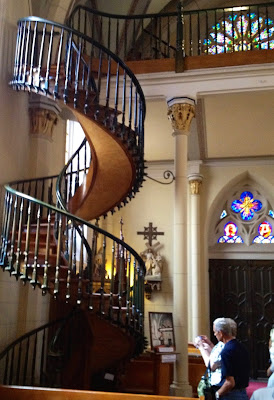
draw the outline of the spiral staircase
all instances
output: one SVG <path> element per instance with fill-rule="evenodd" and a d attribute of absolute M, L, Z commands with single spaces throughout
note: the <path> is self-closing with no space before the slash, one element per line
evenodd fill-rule
<path fill-rule="evenodd" d="M 19 20 L 16 47 L 13 78 L 10 85 L 16 90 L 47 97 L 70 109 L 83 128 L 86 138 L 58 176 L 54 176 L 15 182 L 6 185 L 1 240 L 1 267 L 16 279 L 41 289 L 42 294 L 50 293 L 57 302 L 68 304 L 69 313 L 57 321 L 53 321 L 19 338 L 0 354 L 2 384 L 53 386 L 83 389 L 106 389 L 106 374 L 112 376 L 115 383 L 125 361 L 142 351 L 144 347 L 143 326 L 144 298 L 144 263 L 138 254 L 123 241 L 123 234 L 117 238 L 90 222 L 126 205 L 141 188 L 144 177 L 144 134 L 145 102 L 143 93 L 135 76 L 117 56 L 92 38 L 67 26 L 34 17 Z M 79 159 L 84 160 L 84 168 L 80 167 Z"/>

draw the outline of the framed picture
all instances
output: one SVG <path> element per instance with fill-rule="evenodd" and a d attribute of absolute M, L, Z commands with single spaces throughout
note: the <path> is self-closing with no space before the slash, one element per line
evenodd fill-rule
<path fill-rule="evenodd" d="M 158 352 L 170 352 L 175 351 L 175 342 L 172 313 L 153 312 L 149 312 L 149 325 L 150 329 L 151 349 Z"/>

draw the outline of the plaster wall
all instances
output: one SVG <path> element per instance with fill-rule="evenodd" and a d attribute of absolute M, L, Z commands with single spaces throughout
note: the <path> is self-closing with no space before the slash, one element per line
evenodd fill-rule
<path fill-rule="evenodd" d="M 8 86 L 8 83 L 11 79 L 12 67 L 17 33 L 16 23 L 19 18 L 29 14 L 29 5 L 27 0 L 20 0 L 20 8 L 17 0 L 1 0 L 0 5 L 0 88 L 1 92 L 0 103 L 0 184 L 17 179 L 23 179 L 30 176 L 31 172 L 31 153 L 29 133 L 28 104 L 28 97 L 26 93 L 17 93 Z M 48 318 L 48 300 L 46 297 L 42 298 L 41 294 L 27 286 L 23 288 L 22 283 L 10 277 L 8 273 L 0 270 L 0 351 L 9 343 L 17 337 L 27 331 L 42 324 Z"/>

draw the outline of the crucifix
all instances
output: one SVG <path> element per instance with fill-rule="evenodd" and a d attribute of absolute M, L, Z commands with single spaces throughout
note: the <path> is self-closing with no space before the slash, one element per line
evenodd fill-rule
<path fill-rule="evenodd" d="M 149 246 L 152 246 L 152 240 L 157 240 L 157 236 L 160 235 L 164 235 L 164 232 L 157 232 L 157 227 L 153 227 L 153 223 L 150 222 L 148 227 L 144 227 L 144 231 L 142 232 L 137 232 L 138 235 L 144 235 L 144 240 L 147 239 L 149 243 Z"/>

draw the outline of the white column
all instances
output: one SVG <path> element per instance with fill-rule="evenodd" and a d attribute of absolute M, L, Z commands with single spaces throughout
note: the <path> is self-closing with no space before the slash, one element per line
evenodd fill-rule
<path fill-rule="evenodd" d="M 189 265 L 191 272 L 191 319 L 192 323 L 191 330 L 191 335 L 193 338 L 200 334 L 201 334 L 201 284 L 200 271 L 201 265 L 200 256 L 201 258 L 200 249 L 200 244 L 201 240 L 200 235 L 200 189 L 202 182 L 202 175 L 198 173 L 193 173 L 188 176 L 190 191 L 190 225 L 189 229 L 190 237 L 190 260 Z"/>
<path fill-rule="evenodd" d="M 187 207 L 188 189 L 187 166 L 187 159 L 188 137 L 190 125 L 195 112 L 194 100 L 186 98 L 174 98 L 168 101 L 168 115 L 171 121 L 174 132 L 175 142 L 175 173 L 174 218 L 174 235 L 173 262 L 174 266 L 173 279 L 173 309 L 174 327 L 176 343 L 176 350 L 179 354 L 177 360 L 174 371 L 174 380 L 171 386 L 171 394 L 175 396 L 192 397 L 192 390 L 188 380 L 188 310 L 187 259 Z"/>

